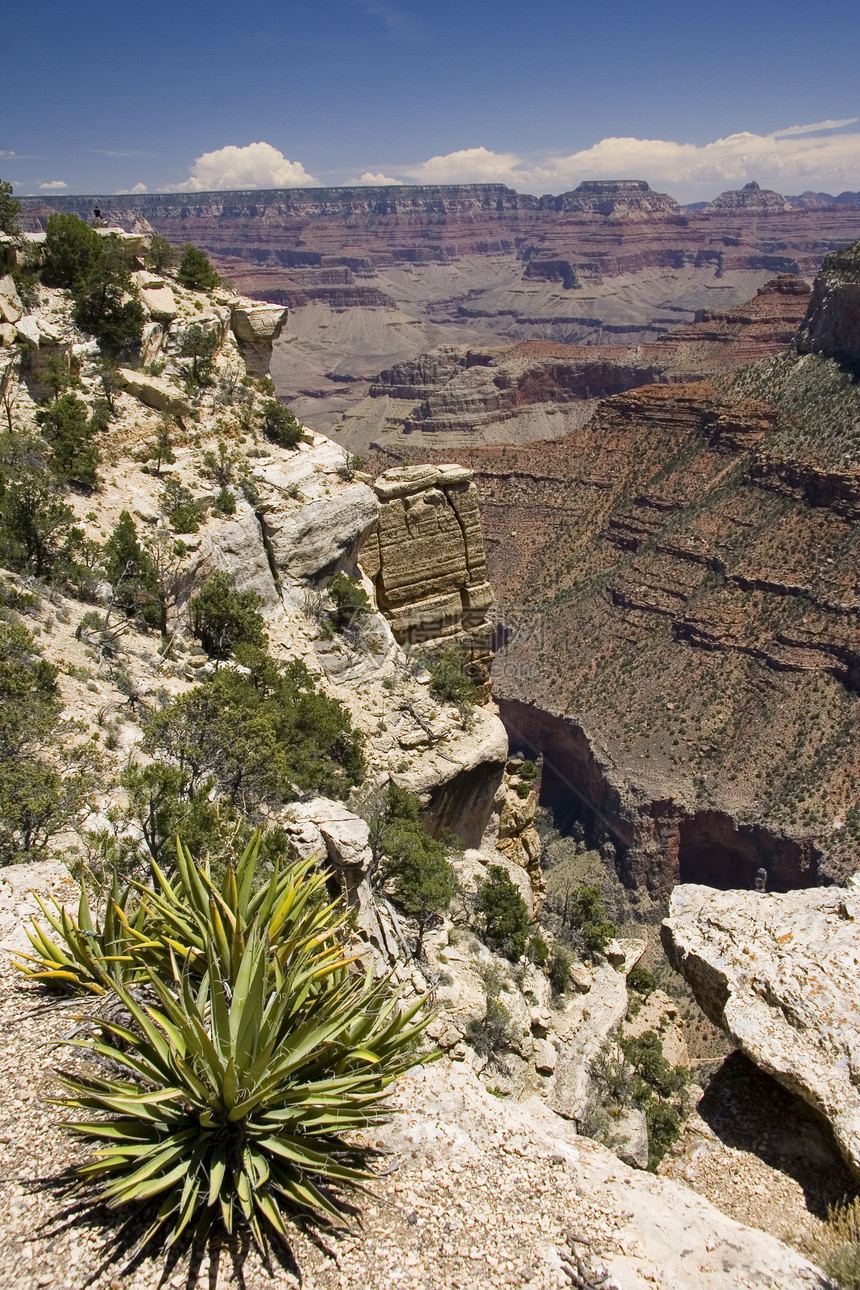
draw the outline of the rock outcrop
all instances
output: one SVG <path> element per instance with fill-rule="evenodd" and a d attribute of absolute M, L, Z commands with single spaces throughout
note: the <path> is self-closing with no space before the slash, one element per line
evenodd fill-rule
<path fill-rule="evenodd" d="M 830 357 L 853 374 L 860 374 L 860 241 L 842 251 L 833 253 L 825 258 L 821 272 L 816 279 L 808 311 L 800 327 L 797 338 L 797 348 L 800 353 L 815 353 Z"/>
<path fill-rule="evenodd" d="M 240 348 L 248 373 L 257 376 L 268 374 L 270 365 L 273 345 L 280 335 L 287 320 L 287 309 L 273 304 L 252 304 L 248 302 L 240 302 L 233 305 L 231 316 L 231 326 Z"/>
<path fill-rule="evenodd" d="M 727 211 L 752 211 L 765 213 L 783 212 L 791 208 L 787 199 L 773 190 L 761 189 L 758 183 L 753 181 L 745 185 L 742 189 L 723 192 L 704 206 L 703 213 L 719 213 Z"/>
<path fill-rule="evenodd" d="M 703 1011 L 729 1034 L 749 1058 L 828 1120 L 845 1159 L 856 1175 L 860 1175 L 860 974 L 860 875 L 845 888 L 834 887 L 775 895 L 757 892 L 718 892 L 706 887 L 687 885 L 674 889 L 662 931 L 663 943 L 671 963 L 689 982 Z"/>
<path fill-rule="evenodd" d="M 361 566 L 376 588 L 377 603 L 390 622 L 397 642 L 404 645 L 434 648 L 454 643 L 463 649 L 471 676 L 482 687 L 485 700 L 489 697 L 489 667 L 492 656 L 493 624 L 489 615 L 495 599 L 487 579 L 483 541 L 475 486 L 470 472 L 456 465 L 394 468 L 379 476 L 373 486 L 380 503 L 378 527 L 361 551 Z"/>

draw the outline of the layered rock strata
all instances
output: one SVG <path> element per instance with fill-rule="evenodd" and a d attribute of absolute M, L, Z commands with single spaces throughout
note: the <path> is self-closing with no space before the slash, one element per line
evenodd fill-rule
<path fill-rule="evenodd" d="M 320 430 L 332 425 L 336 415 L 362 398 L 374 373 L 443 343 L 477 346 L 535 339 L 578 344 L 646 342 L 694 320 L 699 310 L 722 310 L 744 300 L 773 273 L 815 274 L 825 253 L 860 237 L 860 207 L 845 204 L 792 207 L 757 200 L 716 202 L 708 211 L 683 211 L 672 198 L 631 181 L 590 181 L 569 194 L 536 198 L 497 185 L 291 190 L 58 198 L 49 206 L 37 198 L 25 203 L 31 227 L 43 227 L 52 209 L 73 210 L 88 219 L 95 203 L 129 228 L 141 214 L 166 238 L 201 245 L 245 294 L 291 306 L 290 333 L 277 341 L 273 369 L 279 393 L 299 402 L 297 411 Z"/>
<path fill-rule="evenodd" d="M 860 875 L 846 886 L 776 895 L 753 892 L 718 892 L 703 886 L 679 886 L 672 894 L 668 916 L 662 927 L 663 943 L 671 963 L 689 981 L 704 1012 L 732 1038 L 752 1061 L 827 1119 L 847 1164 L 860 1177 L 860 1025 L 858 1021 L 858 968 L 860 964 Z"/>
<path fill-rule="evenodd" d="M 655 341 L 627 349 L 620 346 L 569 346 L 529 340 L 512 348 L 445 347 L 378 373 L 367 394 L 334 428 L 342 442 L 364 449 L 368 436 L 379 446 L 411 447 L 403 436 L 421 436 L 421 451 L 433 450 L 432 438 L 443 436 L 443 442 L 527 442 L 531 438 L 559 438 L 592 413 L 598 401 L 648 384 L 698 381 L 769 356 L 791 344 L 808 308 L 810 288 L 803 279 L 784 273 L 765 283 L 751 300 L 728 311 L 704 311 L 698 321 Z M 537 413 L 543 413 L 547 427 L 536 435 L 533 422 Z M 380 401 L 384 401 L 384 422 L 380 425 Z"/>
<path fill-rule="evenodd" d="M 377 604 L 388 619 L 399 644 L 432 649 L 451 644 L 463 647 L 469 672 L 481 687 L 485 702 L 489 697 L 489 667 L 492 656 L 493 624 L 489 614 L 495 600 L 486 575 L 486 565 L 476 489 L 470 471 L 455 465 L 394 468 L 378 477 L 373 486 L 380 505 L 377 530 L 361 549 L 361 567 L 375 585 Z"/>

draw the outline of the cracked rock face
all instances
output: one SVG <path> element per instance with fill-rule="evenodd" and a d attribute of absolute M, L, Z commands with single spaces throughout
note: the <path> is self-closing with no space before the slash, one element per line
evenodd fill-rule
<path fill-rule="evenodd" d="M 493 625 L 488 614 L 495 600 L 486 573 L 484 546 L 476 490 L 470 471 L 454 465 L 397 467 L 384 473 L 372 485 L 381 504 L 377 531 L 361 551 L 361 566 L 375 583 L 378 604 L 389 620 L 398 643 L 437 646 L 454 642 L 466 649 L 470 673 L 488 697 Z"/>
<path fill-rule="evenodd" d="M 695 884 L 676 887 L 662 929 L 663 944 L 672 965 L 687 978 L 704 1012 L 733 1038 L 750 1060 L 828 1119 L 841 1152 L 855 1174 L 860 1175 L 860 895 L 860 875 L 855 875 L 846 888 L 830 887 L 776 894 L 715 890 Z"/>

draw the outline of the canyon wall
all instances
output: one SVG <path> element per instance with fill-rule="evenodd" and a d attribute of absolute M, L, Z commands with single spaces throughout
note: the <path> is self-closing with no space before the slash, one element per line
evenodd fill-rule
<path fill-rule="evenodd" d="M 777 272 L 814 276 L 824 255 L 860 236 L 860 206 L 740 200 L 737 193 L 694 212 L 639 181 L 588 181 L 571 193 L 535 198 L 497 184 L 156 194 L 25 199 L 25 218 L 33 228 L 43 226 L 51 209 L 71 210 L 87 218 L 98 205 L 105 219 L 128 227 L 140 217 L 175 243 L 191 241 L 203 247 L 242 292 L 292 307 L 289 332 L 277 343 L 272 370 L 278 389 L 312 425 L 323 430 L 367 392 L 369 379 L 380 370 L 443 344 L 487 345 L 537 339 L 579 344 L 645 342 L 695 319 L 699 310 L 722 310 L 740 303 Z"/>
<path fill-rule="evenodd" d="M 825 272 L 811 296 L 782 279 L 728 323 L 704 320 L 681 335 L 679 351 L 665 338 L 664 381 L 621 392 L 601 402 L 592 416 L 558 441 L 527 445 L 505 443 L 457 450 L 459 459 L 474 470 L 485 524 L 488 566 L 499 603 L 494 687 L 516 748 L 519 730 L 545 758 L 543 800 L 585 823 L 597 843 L 611 842 L 624 880 L 661 900 L 678 880 L 781 889 L 839 878 L 856 865 L 860 818 L 856 789 L 860 764 L 860 602 L 856 574 L 860 556 L 860 394 L 845 367 L 842 339 L 855 326 L 853 283 Z M 770 311 L 769 296 L 787 307 L 770 340 L 736 319 Z M 773 342 L 791 317 L 816 344 L 780 350 Z M 699 380 L 670 381 L 675 372 L 689 377 L 698 347 Z M 732 371 L 733 337 L 746 366 Z"/>

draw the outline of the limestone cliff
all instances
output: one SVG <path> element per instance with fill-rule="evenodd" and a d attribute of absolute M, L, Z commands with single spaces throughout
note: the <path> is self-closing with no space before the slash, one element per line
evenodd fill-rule
<path fill-rule="evenodd" d="M 797 347 L 799 353 L 817 353 L 833 359 L 855 375 L 860 373 L 860 241 L 842 251 L 833 253 L 825 258 L 820 275 L 817 277 L 807 313 L 798 332 Z"/>
<path fill-rule="evenodd" d="M 462 646 L 470 673 L 481 688 L 485 703 L 489 698 L 489 668 L 492 657 L 493 624 L 490 613 L 495 600 L 487 578 L 477 493 L 470 471 L 454 465 L 392 468 L 377 478 L 373 486 L 380 503 L 378 526 L 361 551 L 361 567 L 375 585 L 377 603 L 388 619 L 399 644 L 429 648 L 450 644 Z"/>

